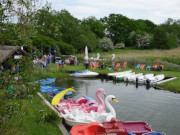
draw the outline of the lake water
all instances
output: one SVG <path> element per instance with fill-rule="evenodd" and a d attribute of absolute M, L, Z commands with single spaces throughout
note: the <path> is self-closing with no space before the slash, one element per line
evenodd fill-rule
<path fill-rule="evenodd" d="M 99 79 L 95 79 L 76 78 L 78 79 L 73 79 L 56 82 L 56 86 L 68 88 L 73 86 L 76 91 L 74 95 L 74 100 L 81 96 L 85 95 L 90 96 L 96 99 L 95 93 L 98 88 L 103 88 L 107 95 L 114 95 L 119 102 L 117 103 L 111 102 L 111 103 L 116 111 L 117 115 L 117 119 L 123 121 L 146 121 L 154 131 L 159 132 L 164 132 L 168 135 L 180 135 L 180 94 L 175 93 L 163 90 L 159 90 L 152 88 L 146 88 L 146 86 L 136 86 L 135 84 L 117 83 L 112 80 Z"/>

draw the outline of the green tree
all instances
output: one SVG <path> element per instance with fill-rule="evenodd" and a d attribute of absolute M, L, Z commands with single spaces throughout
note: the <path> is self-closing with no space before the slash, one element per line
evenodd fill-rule
<path fill-rule="evenodd" d="M 156 27 L 154 30 L 154 36 L 152 46 L 153 48 L 162 49 L 167 49 L 167 45 L 168 39 L 165 29 L 159 26 L 160 27 Z"/>
<path fill-rule="evenodd" d="M 93 33 L 95 33 L 98 38 L 103 38 L 105 36 L 104 29 L 105 31 L 103 24 L 99 19 L 98 21 L 95 17 L 91 16 L 93 17 L 89 17 L 87 18 L 82 20 L 82 24 L 88 25 Z"/>
<path fill-rule="evenodd" d="M 109 17 L 105 17 L 100 20 L 104 23 L 105 27 L 106 25 L 106 29 L 105 34 L 106 32 L 107 36 L 111 38 L 114 44 L 122 42 L 125 43 L 129 40 L 128 39 L 130 32 L 131 32 L 135 29 L 137 29 L 135 23 L 135 21 L 128 18 L 120 14 L 110 14 Z"/>

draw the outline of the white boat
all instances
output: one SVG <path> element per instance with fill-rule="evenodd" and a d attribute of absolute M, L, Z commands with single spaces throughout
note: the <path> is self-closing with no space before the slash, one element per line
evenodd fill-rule
<path fill-rule="evenodd" d="M 123 77 L 123 78 L 128 76 L 133 75 L 136 73 L 134 72 L 129 72 L 119 75 L 115 76 L 115 78 L 119 78 Z"/>
<path fill-rule="evenodd" d="M 132 72 L 132 70 L 127 70 L 129 71 L 118 72 L 110 73 L 106 74 L 109 76 L 116 77 L 116 76 L 128 73 Z"/>
<path fill-rule="evenodd" d="M 78 71 L 74 73 L 70 74 L 70 76 L 81 77 L 95 77 L 99 75 L 99 73 L 90 71 L 88 70 L 84 70 L 82 71 Z"/>
<path fill-rule="evenodd" d="M 136 73 L 138 74 L 133 74 L 129 76 L 124 77 L 124 81 L 126 81 L 130 82 L 135 81 L 133 80 L 140 76 L 144 76 L 143 75 L 142 73 Z"/>
<path fill-rule="evenodd" d="M 76 110 L 69 112 L 68 110 L 64 110 L 65 113 L 63 114 L 62 112 L 61 114 L 63 117 L 65 121 L 65 122 L 68 126 L 72 126 L 81 124 L 85 124 L 93 122 L 97 122 L 101 123 L 104 122 L 108 122 L 112 120 L 112 118 L 115 118 L 116 120 L 116 113 L 114 109 L 110 104 L 109 101 L 111 100 L 115 102 L 119 102 L 114 98 L 116 97 L 112 95 L 108 95 L 105 99 L 105 103 L 107 107 L 110 111 L 109 113 L 106 112 L 100 113 L 92 111 L 90 113 L 86 113 L 82 111 L 78 110 Z"/>
<path fill-rule="evenodd" d="M 151 78 L 154 77 L 154 74 L 146 74 L 142 76 L 140 76 L 135 79 L 134 80 L 135 83 L 144 84 L 145 84 L 146 80 Z"/>
<path fill-rule="evenodd" d="M 158 82 L 162 80 L 164 80 L 165 76 L 164 74 L 160 74 L 158 75 L 157 75 L 153 77 L 146 80 L 146 84 L 152 85 L 156 85 L 157 83 Z"/>

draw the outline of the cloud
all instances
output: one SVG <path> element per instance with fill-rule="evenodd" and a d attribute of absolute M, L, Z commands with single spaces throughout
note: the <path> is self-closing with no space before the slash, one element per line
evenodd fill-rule
<path fill-rule="evenodd" d="M 163 23 L 167 18 L 180 19 L 180 15 L 179 17 L 180 11 L 180 1 L 178 0 L 164 1 L 166 0 L 148 0 L 150 1 L 144 0 L 47 0 L 52 3 L 52 8 L 56 10 L 66 9 L 67 10 L 75 17 L 79 19 L 86 18 L 90 16 L 94 16 L 99 19 L 99 18 L 103 18 L 104 16 L 108 16 L 112 13 L 121 14 L 128 17 L 128 18 L 135 19 L 147 19 L 152 21 L 157 24 Z"/>

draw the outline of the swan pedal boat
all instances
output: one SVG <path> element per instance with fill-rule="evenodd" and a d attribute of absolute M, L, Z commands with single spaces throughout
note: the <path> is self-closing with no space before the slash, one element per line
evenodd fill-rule
<path fill-rule="evenodd" d="M 71 74 L 70 75 L 70 76 L 79 77 L 95 77 L 99 75 L 99 73 L 90 71 L 88 70 L 84 70 L 82 71 L 78 71 Z"/>
<path fill-rule="evenodd" d="M 75 100 L 72 100 L 68 98 L 67 100 L 60 99 L 60 102 L 56 105 L 55 106 L 56 109 L 60 112 L 66 114 L 64 113 L 68 113 L 64 111 L 67 110 L 69 112 L 71 112 L 75 110 L 79 110 L 84 112 L 89 113 L 92 111 L 98 112 L 100 113 L 105 112 L 105 106 L 104 102 L 99 95 L 101 92 L 106 98 L 106 95 L 104 89 L 100 88 L 96 91 L 96 96 L 100 103 L 99 103 L 95 100 L 92 98 L 87 96 L 83 96 Z M 63 97 L 64 95 L 60 93 Z M 67 91 L 68 93 L 68 90 Z"/>
<path fill-rule="evenodd" d="M 95 134 L 100 135 L 100 134 L 107 135 L 111 134 L 116 135 L 129 135 L 127 134 L 132 133 L 132 135 L 144 135 L 146 133 L 151 133 L 153 132 L 151 128 L 150 128 L 146 122 L 139 122 L 141 121 L 133 122 L 129 122 L 117 121 L 114 119 L 113 119 L 109 122 L 104 122 L 101 124 L 97 122 L 93 122 L 89 124 L 85 124 L 77 125 L 72 127 L 70 133 L 72 135 L 91 135 Z"/>
<path fill-rule="evenodd" d="M 91 113 L 86 113 L 80 110 L 77 110 L 77 109 L 70 112 L 69 111 L 65 109 L 65 114 L 61 113 L 62 117 L 64 118 L 65 122 L 67 125 L 73 127 L 71 126 L 78 125 L 84 123 L 98 122 L 100 123 L 104 122 L 108 122 L 112 120 L 114 118 L 116 118 L 116 113 L 114 109 L 110 104 L 109 101 L 111 100 L 115 102 L 119 102 L 114 98 L 116 97 L 112 95 L 108 95 L 105 99 L 105 103 L 107 107 L 110 111 L 109 113 L 105 112 L 100 113 L 92 111 L 89 112 Z"/>

